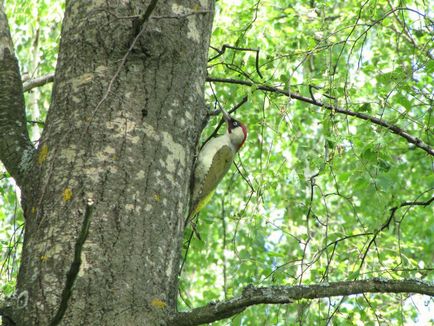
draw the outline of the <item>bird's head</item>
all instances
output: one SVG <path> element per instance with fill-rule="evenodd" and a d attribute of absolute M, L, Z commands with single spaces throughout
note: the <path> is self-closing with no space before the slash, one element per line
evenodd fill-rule
<path fill-rule="evenodd" d="M 230 138 L 232 145 L 238 150 L 241 148 L 245 141 L 247 137 L 247 128 L 244 124 L 237 120 L 233 118 L 222 108 L 221 108 L 224 118 L 227 124 L 227 132 Z"/>

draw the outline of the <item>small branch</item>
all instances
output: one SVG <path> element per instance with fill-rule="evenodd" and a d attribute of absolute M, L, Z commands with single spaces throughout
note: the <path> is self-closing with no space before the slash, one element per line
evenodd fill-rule
<path fill-rule="evenodd" d="M 75 244 L 75 248 L 73 261 L 67 274 L 66 279 L 65 286 L 62 292 L 61 299 L 58 309 L 49 326 L 57 326 L 62 320 L 67 308 L 69 299 L 72 294 L 72 289 L 75 281 L 79 272 L 80 267 L 81 263 L 81 255 L 83 247 L 88 235 L 91 218 L 93 211 L 93 203 L 90 199 L 86 206 L 83 222 L 81 229 Z"/>
<path fill-rule="evenodd" d="M 302 96 L 298 94 L 289 92 L 279 88 L 261 84 L 257 85 L 252 82 L 241 80 L 207 77 L 207 82 L 226 83 L 242 85 L 251 87 L 255 85 L 260 90 L 277 93 L 297 100 L 330 110 L 330 111 L 346 115 L 356 117 L 363 120 L 369 121 L 377 125 L 387 128 L 392 132 L 405 139 L 410 143 L 423 150 L 434 157 L 434 149 L 416 137 L 413 136 L 399 127 L 381 119 L 359 112 L 351 111 L 317 101 L 314 99 Z"/>
<path fill-rule="evenodd" d="M 308 210 L 306 215 L 307 229 L 309 234 L 309 218 L 312 210 L 312 206 L 314 195 L 314 188 L 316 184 L 315 183 L 315 178 L 319 176 L 320 172 L 317 172 L 309 178 L 310 186 L 310 198 Z"/>
<path fill-rule="evenodd" d="M 221 118 L 220 122 L 219 123 L 213 132 L 203 143 L 201 147 L 201 148 L 210 140 L 216 136 L 219 130 L 224 123 L 224 118 Z M 230 114 L 234 112 L 245 103 L 247 102 L 248 98 L 246 95 L 242 100 L 231 109 L 227 112 Z M 220 113 L 220 110 L 216 111 Z"/>
<path fill-rule="evenodd" d="M 41 126 L 42 127 L 46 126 L 45 125 L 45 122 L 41 121 L 31 120 L 27 120 L 27 123 L 30 124 L 36 125 L 36 124 Z"/>
<path fill-rule="evenodd" d="M 15 55 L 6 15 L 5 14 L 2 7 L 0 7 L 0 160 L 4 165 L 9 173 L 16 181 L 22 190 L 26 190 L 24 179 L 30 168 L 32 157 L 33 157 L 34 149 L 29 137 L 26 124 L 25 108 L 22 83 L 17 59 Z"/>
<path fill-rule="evenodd" d="M 188 255 L 188 253 L 190 246 L 194 233 L 194 226 L 192 226 L 192 230 L 188 239 L 184 245 L 186 247 L 184 256 L 178 273 L 179 277 L 182 274 L 183 268 L 186 262 Z M 190 222 L 193 223 L 193 221 Z"/>
<path fill-rule="evenodd" d="M 293 302 L 294 300 L 326 298 L 334 296 L 345 296 L 366 293 L 417 293 L 432 296 L 434 296 L 434 284 L 425 282 L 418 280 L 391 280 L 380 278 L 375 278 L 368 280 L 336 282 L 312 285 L 259 287 L 248 286 L 243 290 L 242 295 L 227 301 L 212 303 L 205 306 L 194 309 L 189 312 L 183 312 L 175 314 L 168 324 L 180 326 L 189 325 L 197 325 L 208 323 L 227 318 L 241 312 L 250 306 L 260 304 L 288 304 Z"/>
<path fill-rule="evenodd" d="M 33 89 L 34 88 L 42 86 L 46 84 L 54 81 L 54 73 L 51 73 L 44 76 L 39 77 L 28 80 L 23 83 L 23 91 L 26 92 L 27 92 Z"/>
<path fill-rule="evenodd" d="M 221 49 L 216 48 L 211 46 L 210 47 L 218 53 L 214 56 L 208 60 L 209 62 L 214 60 L 219 57 L 225 53 L 226 49 L 232 49 L 237 51 L 254 52 L 256 53 L 255 66 L 258 76 L 262 79 L 263 79 L 263 75 L 261 73 L 259 69 L 259 49 L 237 47 L 225 44 L 226 45 L 223 45 Z"/>
<path fill-rule="evenodd" d="M 387 228 L 388 228 L 392 220 L 394 219 L 396 211 L 400 208 L 408 206 L 421 206 L 425 207 L 429 206 L 433 201 L 434 203 L 434 197 L 432 197 L 432 198 L 424 202 L 417 201 L 409 202 L 404 202 L 397 206 L 390 208 L 390 215 L 384 224 L 376 231 L 375 232 L 372 238 L 369 242 L 364 253 L 359 266 L 359 270 L 361 270 L 371 246 L 375 241 L 378 235 Z"/>
<path fill-rule="evenodd" d="M 255 193 L 257 192 L 254 188 L 252 184 L 252 183 L 241 170 L 237 163 L 234 161 L 233 163 L 235 166 L 237 170 L 237 171 L 242 178 L 246 183 L 249 186 L 250 190 L 251 193 Z"/>

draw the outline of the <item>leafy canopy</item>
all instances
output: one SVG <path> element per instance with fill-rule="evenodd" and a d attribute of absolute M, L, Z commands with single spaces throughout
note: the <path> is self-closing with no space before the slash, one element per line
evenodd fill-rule
<path fill-rule="evenodd" d="M 230 83 L 209 83 L 207 95 L 212 103 L 217 102 L 228 110 L 248 95 L 248 102 L 237 109 L 236 116 L 249 126 L 248 140 L 232 169 L 219 187 L 211 204 L 198 218 L 198 230 L 203 240 L 192 238 L 181 281 L 180 302 L 185 308 L 241 294 L 243 286 L 250 284 L 259 286 L 308 284 L 373 277 L 433 279 L 432 252 L 434 245 L 433 203 L 425 206 L 399 205 L 416 201 L 426 203 L 434 196 L 433 157 L 385 128 L 367 121 L 258 89 L 263 84 L 303 95 L 343 109 L 370 115 L 395 125 L 427 143 L 433 145 L 433 71 L 432 12 L 426 2 L 356 1 L 241 1 L 218 1 L 211 45 L 221 51 L 224 43 L 240 49 L 227 48 L 219 57 L 216 50 L 210 49 L 209 76 L 253 82 L 251 87 Z M 337 324 L 375 323 L 396 320 L 402 323 L 424 317 L 406 297 L 401 295 L 363 295 L 351 298 L 305 301 L 282 307 L 255 306 L 232 320 L 232 324 L 254 325 L 325 324 L 327 320 Z M 258 62 L 255 51 L 241 49 L 260 49 Z M 211 133 L 215 126 L 211 124 L 205 134 Z"/>

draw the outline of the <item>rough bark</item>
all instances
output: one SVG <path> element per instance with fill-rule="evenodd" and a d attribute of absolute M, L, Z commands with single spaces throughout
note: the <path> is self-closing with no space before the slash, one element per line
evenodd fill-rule
<path fill-rule="evenodd" d="M 205 114 L 203 95 L 209 39 L 211 30 L 213 1 L 112 1 L 67 1 L 51 104 L 38 152 L 33 161 L 32 178 L 28 186 L 32 195 L 27 201 L 24 246 L 15 299 L 6 310 L 9 317 L 18 325 L 146 325 L 164 324 L 164 317 L 175 310 L 180 247 L 189 198 L 189 184 L 195 148 Z M 14 92 L 7 90 L 23 110 L 21 81 L 17 79 Z M 5 161 L 9 172 L 15 169 Z M 91 200 L 92 214 L 88 213 Z"/>

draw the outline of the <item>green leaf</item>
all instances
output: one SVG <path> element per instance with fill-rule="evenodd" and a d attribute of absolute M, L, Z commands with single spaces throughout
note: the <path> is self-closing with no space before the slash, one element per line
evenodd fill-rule
<path fill-rule="evenodd" d="M 359 111 L 362 112 L 371 112 L 372 110 L 372 108 L 371 103 L 364 103 L 360 106 Z"/>

